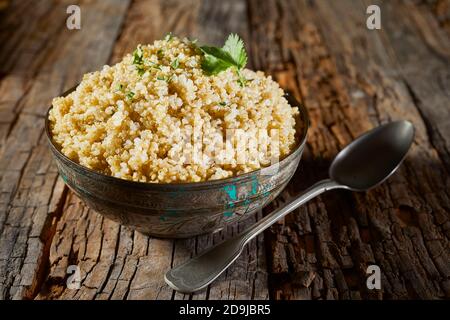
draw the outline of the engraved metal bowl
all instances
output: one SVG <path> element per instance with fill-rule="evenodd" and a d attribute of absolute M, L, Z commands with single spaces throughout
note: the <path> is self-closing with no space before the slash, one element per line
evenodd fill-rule
<path fill-rule="evenodd" d="M 286 96 L 290 104 L 299 106 L 300 114 L 297 120 L 298 144 L 293 152 L 278 163 L 266 168 L 264 172 L 271 171 L 272 175 L 262 174 L 262 169 L 229 178 L 204 182 L 186 183 L 147 183 L 130 181 L 103 174 L 85 167 L 71 160 L 63 154 L 53 142 L 47 113 L 45 124 L 45 129 L 49 144 L 60 174 L 65 183 L 92 209 L 112 220 L 152 236 L 166 238 L 184 238 L 206 233 L 219 231 L 228 225 L 249 217 L 270 202 L 281 192 L 293 175 L 297 168 L 304 148 L 309 121 L 306 109 L 291 97 Z M 65 93 L 70 93 L 73 89 Z"/>

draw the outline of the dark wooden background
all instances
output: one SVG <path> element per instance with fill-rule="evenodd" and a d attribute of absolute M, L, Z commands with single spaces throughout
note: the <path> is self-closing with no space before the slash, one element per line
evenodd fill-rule
<path fill-rule="evenodd" d="M 450 298 L 450 178 L 450 43 L 449 0 L 419 1 L 338 0 L 334 1 L 266 0 L 233 1 L 229 0 L 161 0 L 50 1 L 14 0 L 0 14 L 0 299 L 377 299 Z M 415 143 L 406 160 L 397 173 L 381 186 L 367 193 L 333 191 L 303 206 L 251 243 L 240 258 L 213 284 L 198 295 L 188 296 L 176 293 L 163 282 L 163 272 L 199 251 L 253 223 L 253 219 L 217 234 L 176 241 L 150 238 L 103 218 L 87 208 L 63 184 L 52 161 L 43 130 L 44 116 L 52 98 L 79 82 L 84 73 L 118 61 L 140 43 L 150 43 L 171 31 L 177 35 L 198 38 L 200 42 L 221 44 L 230 32 L 237 32 L 245 39 L 251 68 L 264 70 L 297 96 L 306 105 L 312 121 L 306 150 L 298 172 L 281 196 L 262 212 L 259 217 L 326 174 L 328 165 L 338 151 L 358 135 L 380 124 L 397 119 L 409 119 L 416 127 Z M 366 29 L 366 8 L 370 3 L 381 6 L 382 30 Z M 377 264 L 382 272 L 382 290 L 368 290 L 366 286 L 366 267 Z M 81 6 L 81 30 L 66 29 L 66 6 L 75 3 Z M 83 282 L 79 291 L 66 288 L 67 265 L 79 265 Z"/>

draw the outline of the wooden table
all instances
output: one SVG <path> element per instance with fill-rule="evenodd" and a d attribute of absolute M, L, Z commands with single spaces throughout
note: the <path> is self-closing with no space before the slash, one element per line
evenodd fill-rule
<path fill-rule="evenodd" d="M 450 178 L 450 42 L 449 1 L 402 1 L 350 0 L 328 1 L 222 0 L 212 1 L 162 0 L 50 1 L 13 1 L 0 14 L 0 299 L 368 299 L 450 298 Z M 151 238 L 107 220 L 84 206 L 59 178 L 43 133 L 44 116 L 52 98 L 79 82 L 83 74 L 116 62 L 140 43 L 151 43 L 170 31 L 177 35 L 198 38 L 201 43 L 221 44 L 230 32 L 237 32 L 245 39 L 251 68 L 264 70 L 297 96 L 307 107 L 312 121 L 306 149 L 299 170 L 281 196 L 256 216 L 267 213 L 316 180 L 326 176 L 327 168 L 336 153 L 358 135 L 382 123 L 398 119 L 409 119 L 416 127 L 415 143 L 406 160 L 397 173 L 381 186 L 367 193 L 332 191 L 298 209 L 253 242 L 239 259 L 207 290 L 192 296 L 176 293 L 163 282 L 163 272 L 187 258 L 255 222 L 254 218 L 217 234 L 176 241 Z M 66 29 L 66 6 L 75 3 L 81 7 L 81 30 Z M 368 30 L 366 8 L 371 3 L 381 7 L 382 30 Z M 382 269 L 381 290 L 368 290 L 366 267 L 374 264 Z M 68 265 L 79 265 L 82 280 L 80 290 L 66 288 Z"/>

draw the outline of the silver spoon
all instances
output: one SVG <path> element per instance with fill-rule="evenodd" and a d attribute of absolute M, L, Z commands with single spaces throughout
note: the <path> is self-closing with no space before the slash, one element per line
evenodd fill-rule
<path fill-rule="evenodd" d="M 380 126 L 362 135 L 343 149 L 336 157 L 330 166 L 329 173 L 330 178 L 320 181 L 281 207 L 263 218 L 250 228 L 234 237 L 221 243 L 180 265 L 168 271 L 165 275 L 165 281 L 171 287 L 179 292 L 191 293 L 202 289 L 212 282 L 237 259 L 248 242 L 290 212 L 308 201 L 326 191 L 340 188 L 355 191 L 365 191 L 376 186 L 393 174 L 403 160 L 413 141 L 414 133 L 413 125 L 407 121 L 397 121 Z"/>

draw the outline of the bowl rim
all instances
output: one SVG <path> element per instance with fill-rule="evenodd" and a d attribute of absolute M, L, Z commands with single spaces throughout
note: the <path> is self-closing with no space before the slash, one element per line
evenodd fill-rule
<path fill-rule="evenodd" d="M 299 109 L 301 118 L 303 122 L 301 138 L 293 152 L 280 161 L 267 167 L 266 167 L 235 176 L 221 179 L 196 182 L 177 182 L 165 183 L 143 182 L 124 179 L 102 173 L 84 166 L 72 160 L 60 151 L 53 141 L 50 129 L 49 113 L 53 106 L 51 105 L 48 109 L 45 115 L 45 131 L 48 143 L 49 143 L 51 150 L 81 173 L 86 173 L 100 179 L 133 187 L 148 189 L 152 189 L 156 187 L 175 188 L 206 187 L 214 185 L 222 185 L 232 184 L 249 178 L 255 175 L 258 175 L 262 169 L 269 169 L 277 165 L 281 166 L 289 162 L 299 154 L 303 149 L 306 142 L 308 130 L 310 126 L 310 119 L 307 110 L 304 105 L 300 103 L 290 94 L 286 92 L 285 96 L 290 105 L 292 101 Z M 65 96 L 76 90 L 78 84 L 64 92 L 61 96 Z"/>

